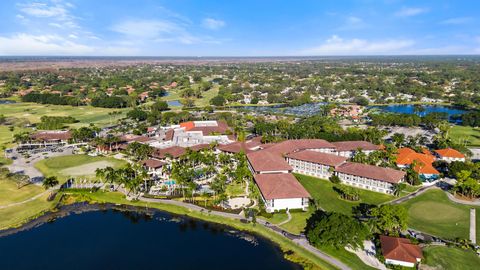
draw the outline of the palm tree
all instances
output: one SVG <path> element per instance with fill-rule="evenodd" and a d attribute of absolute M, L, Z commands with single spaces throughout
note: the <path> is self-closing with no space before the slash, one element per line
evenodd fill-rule
<path fill-rule="evenodd" d="M 47 189 L 55 186 L 59 184 L 59 181 L 58 181 L 56 176 L 49 176 L 51 177 L 47 177 L 44 179 L 42 184 L 45 189 Z"/>

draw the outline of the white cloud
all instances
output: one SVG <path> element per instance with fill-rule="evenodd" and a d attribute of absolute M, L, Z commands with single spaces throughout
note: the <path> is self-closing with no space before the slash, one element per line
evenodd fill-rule
<path fill-rule="evenodd" d="M 128 36 L 148 39 L 152 39 L 167 34 L 174 34 L 179 32 L 183 32 L 183 28 L 176 24 L 165 20 L 131 20 L 127 21 L 124 21 L 117 24 L 112 27 L 113 32 L 114 31 Z"/>
<path fill-rule="evenodd" d="M 202 26 L 208 29 L 215 30 L 219 29 L 225 26 L 226 25 L 224 21 L 212 18 L 204 18 L 202 22 Z"/>
<path fill-rule="evenodd" d="M 394 40 L 370 41 L 362 39 L 352 39 L 346 40 L 334 35 L 319 46 L 307 49 L 300 53 L 304 55 L 370 55 L 393 54 L 401 54 L 404 49 L 411 47 L 415 43 L 411 40 L 398 39 Z"/>
<path fill-rule="evenodd" d="M 342 26 L 336 29 L 341 31 L 344 30 L 356 30 L 364 28 L 368 26 L 363 19 L 355 16 L 350 16 L 346 18 Z"/>
<path fill-rule="evenodd" d="M 74 8 L 72 4 L 64 2 L 60 0 L 56 0 L 49 3 L 45 2 L 40 2 L 22 3 L 17 5 L 18 8 L 21 14 L 17 15 L 18 16 L 26 17 L 31 19 L 48 20 L 50 25 L 59 28 L 80 28 L 76 21 L 76 17 L 72 15 L 70 10 Z"/>
<path fill-rule="evenodd" d="M 73 42 L 57 35 L 33 35 L 22 33 L 7 37 L 0 35 L 0 55 L 80 55 L 91 54 L 95 52 L 95 48 L 82 44 Z"/>
<path fill-rule="evenodd" d="M 407 17 L 419 15 L 425 13 L 426 13 L 430 10 L 426 8 L 407 7 L 405 7 L 395 13 L 396 16 L 403 17 Z"/>
<path fill-rule="evenodd" d="M 130 20 L 126 21 L 123 21 L 111 27 L 111 30 L 124 35 L 127 40 L 131 40 L 138 43 L 147 42 L 156 42 L 160 43 L 171 42 L 185 44 L 196 44 L 203 43 L 218 44 L 222 42 L 221 40 L 206 36 L 198 36 L 193 34 L 187 29 L 188 25 L 171 20 Z"/>
<path fill-rule="evenodd" d="M 473 21 L 473 18 L 469 17 L 455 17 L 457 18 L 452 18 L 444 20 L 445 21 L 440 22 L 441 24 L 450 25 L 458 25 L 465 24 L 469 23 Z"/>

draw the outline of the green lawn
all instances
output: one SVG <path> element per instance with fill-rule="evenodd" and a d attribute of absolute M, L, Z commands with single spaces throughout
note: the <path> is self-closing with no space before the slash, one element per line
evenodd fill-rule
<path fill-rule="evenodd" d="M 465 144 L 468 146 L 473 146 L 480 147 L 480 128 L 475 128 L 468 126 L 460 126 L 456 125 L 450 130 L 449 134 L 450 138 L 455 142 L 461 144 Z"/>
<path fill-rule="evenodd" d="M 8 104 L 3 104 L 0 107 L 0 115 L 2 114 L 8 117 L 13 117 L 26 119 L 32 123 L 36 123 L 40 122 L 40 118 L 45 115 L 52 116 L 72 116 L 80 122 L 69 125 L 75 128 L 88 125 L 91 123 L 101 126 L 108 125 L 114 123 L 119 119 L 124 117 L 125 112 L 129 109 L 121 109 L 99 108 L 88 106 L 77 106 L 79 107 L 72 106 L 54 105 L 18 102 L 20 103 Z M 107 114 L 114 111 L 119 111 L 123 112 L 122 114 L 111 116 Z"/>
<path fill-rule="evenodd" d="M 457 204 L 450 201 L 444 192 L 435 188 L 434 190 L 429 190 L 419 196 L 402 203 L 408 210 L 409 217 L 408 224 L 409 227 L 444 238 L 453 239 L 459 237 L 463 239 L 468 239 L 469 229 L 469 206 Z M 479 233 L 477 229 L 477 239 L 479 239 Z M 477 216 L 480 214 L 477 207 Z M 476 221 L 479 222 L 478 216 Z"/>
<path fill-rule="evenodd" d="M 41 197 L 37 199 L 27 203 L 11 207 L 0 209 L 0 230 L 6 229 L 8 228 L 21 226 L 21 225 L 30 220 L 35 218 L 43 213 L 43 212 L 51 210 L 57 203 L 58 195 L 56 200 L 50 202 L 46 200 L 50 194 L 46 194 Z"/>
<path fill-rule="evenodd" d="M 434 269 L 443 269 L 474 270 L 480 268 L 480 257 L 476 255 L 473 251 L 469 250 L 467 251 L 456 248 L 450 247 L 434 246 L 430 246 L 423 249 L 424 259 L 424 264 L 431 266 L 436 268 Z"/>
<path fill-rule="evenodd" d="M 24 201 L 34 196 L 43 192 L 45 190 L 40 186 L 31 184 L 18 189 L 15 182 L 9 179 L 4 178 L 0 176 L 0 206 Z"/>
<path fill-rule="evenodd" d="M 361 189 L 357 189 L 360 195 L 360 201 L 352 202 L 341 199 L 338 194 L 333 188 L 334 184 L 327 180 L 298 174 L 294 174 L 299 181 L 317 202 L 319 207 L 320 207 L 326 211 L 331 211 L 338 212 L 350 215 L 353 207 L 357 206 L 361 203 L 375 204 L 379 204 L 393 199 L 394 197 L 390 195 L 375 192 Z M 312 206 L 307 212 L 292 212 L 292 221 L 282 225 L 281 227 L 290 232 L 298 234 L 303 231 L 306 225 L 306 220 L 310 217 L 314 210 Z M 274 214 L 274 219 L 277 214 Z"/>
<path fill-rule="evenodd" d="M 241 196 L 245 194 L 245 183 L 237 183 L 233 182 L 229 184 L 228 183 L 226 190 L 226 195 L 232 197 Z"/>
<path fill-rule="evenodd" d="M 309 176 L 294 174 L 299 181 L 317 202 L 321 208 L 327 211 L 333 211 L 351 215 L 352 208 L 362 203 L 373 204 L 379 204 L 394 199 L 394 196 L 362 189 L 357 189 L 360 196 L 360 201 L 352 202 L 344 200 L 339 197 L 338 193 L 333 190 L 333 185 L 330 181 Z"/>
<path fill-rule="evenodd" d="M 67 156 L 63 156 L 50 158 L 39 161 L 34 166 L 46 176 L 57 176 L 61 180 L 66 180 L 70 176 L 94 176 L 96 167 L 103 167 L 110 166 L 117 168 L 126 164 L 126 161 L 115 159 L 116 158 L 82 155 L 71 155 Z"/>

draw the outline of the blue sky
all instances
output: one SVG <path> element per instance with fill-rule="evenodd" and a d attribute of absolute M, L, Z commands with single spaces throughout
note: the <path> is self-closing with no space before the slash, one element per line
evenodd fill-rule
<path fill-rule="evenodd" d="M 0 55 L 76 55 L 100 56 L 104 55 L 119 56 L 271 56 L 316 55 L 467 54 L 480 54 L 480 1 L 473 0 L 431 1 L 371 0 L 343 1 L 325 0 L 310 1 L 264 0 L 197 1 L 189 0 L 164 1 L 144 0 L 53 0 L 19 1 L 1 0 L 0 5 Z"/>

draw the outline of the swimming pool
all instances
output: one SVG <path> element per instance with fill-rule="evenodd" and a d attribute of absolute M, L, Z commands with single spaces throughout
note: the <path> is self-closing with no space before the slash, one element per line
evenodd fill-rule
<path fill-rule="evenodd" d="M 176 184 L 175 180 L 168 180 L 170 181 L 165 181 L 164 184 L 170 186 L 175 185 Z"/>

